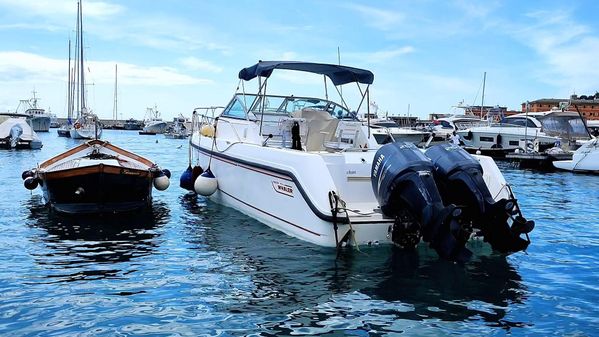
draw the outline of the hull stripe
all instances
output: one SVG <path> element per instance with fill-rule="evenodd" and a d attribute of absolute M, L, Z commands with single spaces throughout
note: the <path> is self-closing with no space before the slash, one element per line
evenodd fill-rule
<path fill-rule="evenodd" d="M 190 145 L 197 150 L 213 158 L 238 166 L 260 173 L 271 176 L 291 181 L 297 186 L 300 193 L 305 201 L 316 216 L 322 220 L 329 222 L 333 222 L 333 217 L 330 215 L 322 213 L 314 204 L 307 195 L 299 181 L 292 172 L 267 166 L 262 164 L 254 163 L 248 161 L 205 149 L 195 144 L 190 141 Z M 337 222 L 341 224 L 345 224 L 349 223 L 349 219 L 346 217 L 337 217 Z"/>
<path fill-rule="evenodd" d="M 286 223 L 297 228 L 317 236 L 321 236 L 321 234 L 312 231 L 300 226 L 281 218 L 274 215 L 270 213 L 256 207 L 239 199 L 228 193 L 219 188 L 219 191 L 228 196 L 243 204 L 256 210 L 269 216 Z"/>

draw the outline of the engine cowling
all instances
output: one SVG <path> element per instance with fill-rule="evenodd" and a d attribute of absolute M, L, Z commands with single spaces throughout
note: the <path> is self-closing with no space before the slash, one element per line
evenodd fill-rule
<path fill-rule="evenodd" d="M 464 246 L 469 234 L 464 232 L 459 220 L 461 210 L 453 205 L 445 206 L 436 185 L 433 174 L 434 167 L 431 161 L 411 143 L 396 142 L 382 146 L 375 155 L 371 172 L 371 181 L 373 190 L 383 213 L 387 216 L 396 218 L 392 231 L 392 238 L 395 243 L 404 246 L 401 242 L 405 241 L 405 235 L 421 238 L 436 249 L 440 256 L 451 259 L 467 259 L 471 254 Z"/>
<path fill-rule="evenodd" d="M 517 202 L 514 198 L 495 200 L 484 181 L 482 168 L 479 162 L 471 155 L 461 148 L 450 144 L 440 144 L 429 148 L 425 154 L 432 161 L 435 180 L 445 204 L 455 204 L 462 208 L 464 221 L 470 223 L 473 228 L 480 230 L 485 240 L 489 242 L 494 249 L 504 253 L 513 252 L 526 249 L 530 241 L 522 239 L 519 234 L 526 234 L 534 228 L 534 222 L 528 221 L 521 216 Z"/>

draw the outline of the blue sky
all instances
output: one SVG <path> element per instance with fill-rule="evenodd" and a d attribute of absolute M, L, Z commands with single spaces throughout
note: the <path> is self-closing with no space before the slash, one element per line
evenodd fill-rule
<path fill-rule="evenodd" d="M 375 75 L 370 97 L 377 102 L 380 111 L 395 115 L 411 114 L 425 118 L 430 113 L 451 112 L 454 105 L 463 100 L 465 104 L 480 104 L 483 73 L 487 73 L 485 104 L 500 105 L 519 110 L 523 101 L 554 97 L 565 98 L 572 94 L 594 94 L 599 88 L 599 2 L 595 1 L 331 1 L 232 1 L 146 0 L 112 1 L 84 1 L 85 52 L 88 72 L 88 104 L 101 118 L 111 118 L 113 109 L 114 65 L 119 67 L 118 118 L 143 118 L 146 107 L 157 105 L 164 118 L 170 119 L 180 113 L 189 116 L 195 106 L 226 105 L 237 87 L 239 70 L 260 60 L 296 60 L 329 63 L 337 63 L 339 47 L 342 64 L 371 70 Z M 28 98 L 35 87 L 42 106 L 61 116 L 65 115 L 68 39 L 74 36 L 76 4 L 75 0 L 0 0 L 0 111 L 14 110 L 20 99 Z M 288 77 L 295 85 L 283 84 L 278 88 L 282 94 L 301 94 L 306 81 Z"/>

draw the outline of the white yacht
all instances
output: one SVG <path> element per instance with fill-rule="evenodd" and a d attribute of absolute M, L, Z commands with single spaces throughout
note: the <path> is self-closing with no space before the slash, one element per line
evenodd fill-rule
<path fill-rule="evenodd" d="M 561 142 L 561 138 L 556 136 L 552 136 L 544 132 L 539 118 L 548 114 L 544 112 L 542 113 L 522 113 L 505 117 L 500 123 L 493 123 L 489 122 L 486 126 L 477 126 L 456 131 L 463 141 L 466 149 L 470 151 L 480 151 L 489 153 L 502 154 L 515 151 L 517 149 L 523 149 L 534 146 L 535 152 L 541 152 L 552 147 Z"/>
<path fill-rule="evenodd" d="M 575 151 L 573 153 L 571 160 L 553 161 L 553 166 L 559 169 L 575 172 L 586 173 L 599 173 L 599 138 L 594 138 L 585 142 Z"/>
<path fill-rule="evenodd" d="M 189 168 L 181 176 L 180 186 L 209 197 L 213 201 L 232 207 L 286 234 L 318 245 L 339 248 L 346 245 L 394 244 L 406 248 L 414 247 L 423 239 L 444 258 L 459 260 L 470 256 L 465 244 L 471 235 L 480 235 L 498 251 L 508 253 L 525 249 L 529 243 L 528 234 L 535 224 L 523 218 L 511 190 L 491 158 L 480 156 L 475 158 L 459 148 L 440 145 L 423 152 L 411 144 L 396 142 L 380 146 L 368 133 L 368 129 L 347 106 L 349 89 L 336 90 L 340 97 L 338 103 L 327 98 L 306 97 L 297 94 L 275 95 L 265 91 L 272 71 L 298 71 L 324 75 L 326 86 L 357 85 L 360 95 L 356 101 L 368 104 L 368 90 L 375 77 L 370 71 L 339 65 L 284 61 L 262 61 L 239 72 L 240 82 L 258 79 L 258 94 L 247 94 L 243 84 L 220 115 L 214 118 L 194 113 L 194 131 L 190 140 Z M 476 168 L 476 177 L 468 176 Z"/>
<path fill-rule="evenodd" d="M 446 140 L 452 135 L 453 131 L 457 131 L 467 129 L 476 126 L 481 126 L 484 122 L 480 118 L 474 115 L 449 115 L 451 116 L 439 118 L 433 121 L 431 127 L 431 131 L 434 135 L 434 140 Z"/>
<path fill-rule="evenodd" d="M 370 132 L 377 142 L 379 144 L 385 144 L 391 142 L 406 142 L 418 145 L 427 139 L 430 134 L 431 133 L 423 130 L 414 130 L 409 128 L 399 127 L 394 121 L 385 119 L 372 119 L 369 121 L 370 125 Z"/>

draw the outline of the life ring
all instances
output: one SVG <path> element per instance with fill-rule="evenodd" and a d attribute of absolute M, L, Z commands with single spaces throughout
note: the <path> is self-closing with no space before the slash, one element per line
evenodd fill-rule
<path fill-rule="evenodd" d="M 81 126 L 81 124 L 77 122 L 77 123 L 74 124 L 74 128 L 77 129 L 79 129 Z"/>

